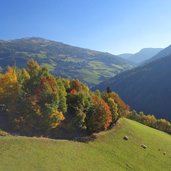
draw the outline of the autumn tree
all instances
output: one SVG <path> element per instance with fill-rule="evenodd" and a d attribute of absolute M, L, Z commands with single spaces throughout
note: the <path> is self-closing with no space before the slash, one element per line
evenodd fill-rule
<path fill-rule="evenodd" d="M 18 107 L 19 112 L 20 114 L 16 116 L 15 120 L 14 120 L 16 128 L 17 129 L 27 133 L 31 133 L 35 132 L 40 133 L 51 129 L 57 127 L 59 123 L 63 120 L 64 120 L 64 116 L 62 112 L 65 110 L 66 111 L 65 107 L 60 106 L 60 91 L 62 91 L 61 89 L 59 92 L 58 86 L 61 87 L 57 82 L 54 76 L 50 75 L 47 69 L 38 65 L 35 61 L 31 60 L 30 60 L 26 69 L 21 76 L 24 78 L 20 78 L 20 80 L 24 80 L 23 83 L 20 99 L 20 106 L 22 107 Z"/>
<path fill-rule="evenodd" d="M 118 109 L 118 105 L 112 97 L 111 99 L 110 93 L 106 93 L 105 92 L 101 93 L 101 96 L 103 100 L 107 103 L 110 109 L 112 116 L 112 123 L 116 123 L 116 121 L 117 121 L 119 116 Z"/>
<path fill-rule="evenodd" d="M 123 117 L 127 117 L 129 113 L 130 108 L 129 107 L 119 96 L 119 95 L 113 92 L 112 93 L 108 93 L 108 98 L 110 98 L 114 100 L 114 101 L 117 105 L 117 115 L 118 113 L 116 120 L 116 122 L 119 118 Z"/>
<path fill-rule="evenodd" d="M 171 123 L 168 121 L 164 119 L 155 119 L 157 118 L 153 115 L 149 115 L 142 113 L 144 112 L 139 112 L 139 113 L 134 110 L 130 112 L 129 118 L 133 120 L 137 121 L 143 124 L 159 130 L 164 131 L 170 134 L 171 134 Z"/>
<path fill-rule="evenodd" d="M 169 132 L 167 133 L 171 134 L 171 123 L 164 119 L 160 119 L 158 120 L 157 120 L 155 124 L 155 128 L 156 128 L 162 131 Z"/>
<path fill-rule="evenodd" d="M 19 87 L 17 79 L 17 75 L 14 69 L 15 68 L 9 67 L 8 68 L 6 72 L 0 76 L 0 104 L 4 106 L 5 110 L 3 110 L 4 115 L 5 114 L 8 121 L 9 123 L 17 111 L 16 106 L 18 99 L 19 91 L 18 93 Z"/>
<path fill-rule="evenodd" d="M 109 107 L 105 101 L 101 98 L 95 95 L 94 94 L 92 104 L 87 114 L 86 121 L 87 130 L 90 132 L 97 132 L 102 130 L 106 130 L 111 125 L 112 121 L 112 115 Z"/>
<path fill-rule="evenodd" d="M 15 100 L 16 96 L 17 98 L 18 90 L 18 85 L 17 76 L 15 71 L 12 67 L 8 67 L 8 68 L 5 74 L 1 75 L 0 78 L 0 102 L 3 103 L 3 102 L 8 104 L 9 103 L 14 100 L 11 99 L 13 99 Z"/>

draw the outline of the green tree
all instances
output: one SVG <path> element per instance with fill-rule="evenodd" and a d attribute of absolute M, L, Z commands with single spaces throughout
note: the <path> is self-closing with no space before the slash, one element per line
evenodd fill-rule
<path fill-rule="evenodd" d="M 78 128 L 84 129 L 85 127 L 85 119 L 87 111 L 89 108 L 91 101 L 89 94 L 85 92 L 76 92 L 70 91 L 72 92 L 68 94 L 67 98 L 68 110 L 68 115 L 67 113 L 68 118 L 72 123 L 73 127 Z"/>

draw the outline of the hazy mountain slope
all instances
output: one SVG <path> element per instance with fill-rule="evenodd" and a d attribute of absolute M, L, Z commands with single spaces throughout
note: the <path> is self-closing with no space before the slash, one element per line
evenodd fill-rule
<path fill-rule="evenodd" d="M 0 165 L 0 170 L 5 171 L 17 171 L 21 170 L 28 171 L 46 170 L 57 171 L 91 171 L 89 170 L 98 171 L 111 171 L 118 170 L 116 171 L 133 170 L 144 171 L 148 170 L 153 171 L 169 171 L 170 167 L 171 147 L 171 136 L 165 133 L 140 124 L 134 121 L 126 119 L 121 119 L 119 125 L 109 131 L 103 132 L 97 135 L 97 139 L 93 142 L 85 143 L 63 140 L 53 140 L 46 138 L 33 138 L 8 136 L 4 137 L 0 137 L 0 152 L 1 156 Z M 128 141 L 122 140 L 125 135 L 129 137 Z M 148 149 L 142 149 L 141 144 L 145 144 Z M 166 155 L 162 154 L 166 151 Z"/>
<path fill-rule="evenodd" d="M 145 48 L 136 53 L 128 57 L 127 60 L 128 60 L 137 64 L 139 64 L 151 58 L 157 54 L 163 49 L 161 48 Z"/>
<path fill-rule="evenodd" d="M 25 38 L 23 39 L 14 40 L 8 41 L 0 41 L 0 65 L 3 69 L 8 65 L 12 65 L 16 64 L 17 66 L 22 67 L 26 65 L 26 61 L 31 58 L 36 59 L 39 63 L 47 66 L 51 69 L 53 73 L 63 77 L 73 78 L 77 78 L 91 86 L 94 85 L 123 71 L 131 68 L 132 66 L 131 62 L 129 62 L 117 56 L 107 53 L 100 52 L 87 49 L 80 48 L 68 45 L 61 43 L 40 38 Z"/>
<path fill-rule="evenodd" d="M 128 59 L 133 55 L 135 54 L 129 53 L 122 53 L 124 54 L 119 54 L 118 56 L 124 59 Z"/>
<path fill-rule="evenodd" d="M 147 63 L 148 63 L 160 58 L 165 57 L 169 55 L 171 55 L 171 45 L 162 50 L 154 56 L 148 60 L 146 61 L 144 62 Z"/>
<path fill-rule="evenodd" d="M 143 111 L 148 114 L 154 114 L 158 117 L 161 118 L 166 118 L 170 120 L 171 120 L 171 107 L 170 103 L 171 99 L 171 76 L 170 78 L 171 72 L 171 55 L 166 57 L 159 59 L 147 64 L 125 72 L 118 75 L 100 84 L 93 89 L 101 89 L 105 90 L 107 86 L 109 86 L 120 95 L 120 97 L 134 109 L 138 111 Z"/>

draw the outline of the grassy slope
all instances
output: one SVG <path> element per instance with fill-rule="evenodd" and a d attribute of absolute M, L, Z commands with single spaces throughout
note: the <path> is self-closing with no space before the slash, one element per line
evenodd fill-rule
<path fill-rule="evenodd" d="M 93 171 L 97 170 L 108 171 L 132 170 L 141 171 L 158 171 L 168 171 L 171 167 L 171 136 L 162 132 L 153 129 L 145 126 L 133 121 L 125 119 L 122 119 L 117 127 L 109 131 L 100 133 L 95 141 L 88 144 L 64 140 L 51 140 L 43 138 L 11 137 L 13 136 L 0 137 L 0 171 L 27 171 L 34 170 L 39 171 L 46 170 L 50 171 L 52 170 L 56 171 L 60 170 L 65 171 L 85 171 L 83 170 Z M 143 149 L 139 146 L 143 143 L 147 145 L 148 149 Z M 130 140 L 126 141 L 123 140 L 123 135 L 128 135 Z M 162 154 L 166 151 L 166 155 Z"/>

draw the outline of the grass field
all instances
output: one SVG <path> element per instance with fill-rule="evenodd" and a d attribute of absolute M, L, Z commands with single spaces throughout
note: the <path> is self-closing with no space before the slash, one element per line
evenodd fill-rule
<path fill-rule="evenodd" d="M 128 170 L 141 171 L 171 171 L 171 136 L 167 134 L 145 126 L 133 121 L 126 119 L 121 119 L 119 124 L 114 128 L 108 131 L 99 133 L 96 140 L 92 142 L 86 143 L 77 142 L 65 140 L 54 140 L 43 138 L 38 138 L 18 137 L 10 136 L 0 137 L 0 171 L 30 171 L 34 170 L 39 171 L 92 171 L 124 171 Z M 122 140 L 125 135 L 129 137 L 128 141 Z M 140 144 L 144 144 L 148 147 L 144 150 Z"/>

